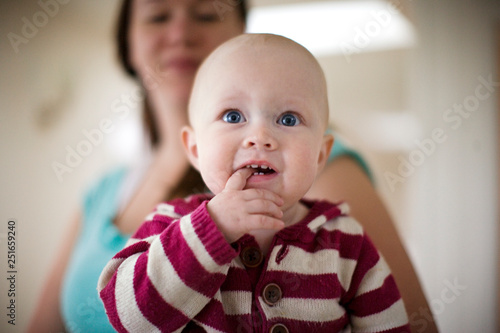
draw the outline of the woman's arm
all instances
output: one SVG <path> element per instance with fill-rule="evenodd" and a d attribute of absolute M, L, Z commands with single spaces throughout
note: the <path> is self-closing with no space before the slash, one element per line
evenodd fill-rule
<path fill-rule="evenodd" d="M 72 220 L 67 231 L 57 256 L 48 275 L 44 286 L 26 331 L 27 333 L 60 332 L 66 332 L 60 310 L 60 300 L 63 277 L 73 249 L 79 230 L 81 215 L 79 212 Z"/>
<path fill-rule="evenodd" d="M 348 156 L 344 156 L 336 159 L 327 165 L 313 185 L 306 197 L 326 199 L 334 202 L 344 200 L 348 203 L 351 209 L 351 215 L 360 222 L 378 249 L 386 259 L 393 273 L 406 307 L 413 332 L 438 332 L 437 328 L 415 271 L 401 241 L 393 221 L 365 172 L 361 168 L 358 163 Z"/>

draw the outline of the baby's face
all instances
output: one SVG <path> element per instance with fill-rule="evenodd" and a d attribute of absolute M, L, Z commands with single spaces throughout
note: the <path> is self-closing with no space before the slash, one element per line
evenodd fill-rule
<path fill-rule="evenodd" d="M 228 179 L 233 173 L 242 168 L 250 168 L 255 172 L 247 181 L 246 188 L 264 188 L 276 193 L 284 199 L 286 205 L 291 205 L 305 195 L 328 156 L 332 141 L 331 136 L 325 137 L 328 107 L 325 97 L 324 81 L 317 68 L 300 53 L 289 49 L 284 51 L 278 47 L 264 48 L 260 51 L 253 48 L 243 47 L 215 59 L 200 75 L 198 84 L 193 92 L 191 107 L 191 121 L 194 132 L 189 134 L 192 139 L 188 154 L 194 155 L 191 159 L 200 172 L 207 186 L 215 195 L 223 190 Z"/>

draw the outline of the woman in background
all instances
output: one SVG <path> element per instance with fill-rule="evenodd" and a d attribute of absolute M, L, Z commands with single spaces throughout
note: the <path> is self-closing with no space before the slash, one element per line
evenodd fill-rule
<path fill-rule="evenodd" d="M 95 183 L 85 195 L 81 208 L 71 224 L 71 228 L 45 286 L 27 332 L 113 332 L 96 291 L 97 281 L 102 269 L 112 256 L 122 249 L 126 241 L 157 203 L 205 190 L 200 176 L 189 164 L 182 147 L 179 129 L 187 123 L 187 103 L 196 70 L 205 57 L 222 42 L 244 32 L 246 15 L 245 1 L 181 0 L 124 0 L 122 5 L 118 22 L 118 48 L 121 62 L 126 72 L 138 80 L 144 89 L 144 121 L 151 139 L 152 153 L 144 159 L 143 168 L 117 168 Z M 426 311 L 426 326 L 419 322 L 419 332 L 438 332 L 416 275 L 390 217 L 372 185 L 366 165 L 357 153 L 347 148 L 337 139 L 328 164 L 309 192 L 311 198 L 323 198 L 332 201 L 345 200 L 350 204 L 352 215 L 362 224 L 391 267 L 406 305 L 412 323 L 412 314 L 421 316 L 422 311 Z"/>

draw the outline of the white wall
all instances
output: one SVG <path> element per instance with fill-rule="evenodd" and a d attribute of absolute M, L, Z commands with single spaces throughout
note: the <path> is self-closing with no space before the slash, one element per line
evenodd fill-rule
<path fill-rule="evenodd" d="M 111 25 L 114 21 L 116 1 L 103 1 L 73 0 L 52 9 L 54 16 L 43 15 L 44 11 L 36 1 L 1 0 L 0 8 L 0 189 L 0 332 L 22 332 L 32 310 L 44 279 L 49 270 L 70 218 L 77 209 L 82 192 L 97 175 L 120 159 L 109 147 L 110 142 L 121 133 L 121 128 L 137 117 L 133 111 L 125 120 L 118 119 L 111 111 L 112 102 L 135 87 L 121 75 L 115 63 L 111 40 Z M 114 130 L 92 146 L 89 154 L 68 173 L 63 173 L 60 181 L 51 165 L 55 161 L 66 165 L 66 146 L 76 149 L 86 139 L 82 131 L 96 129 L 103 118 L 110 118 L 115 124 Z M 10 218 L 17 219 L 16 303 L 17 323 L 15 327 L 7 324 L 6 307 L 10 299 L 7 294 L 6 267 L 7 258 L 5 237 L 7 223 Z M 15 48 L 9 39 L 9 33 L 14 33 L 22 38 L 28 37 Z M 37 30 L 23 30 L 25 17 L 30 23 L 38 22 Z"/>
<path fill-rule="evenodd" d="M 498 257 L 499 199 L 497 185 L 499 162 L 497 142 L 498 129 L 499 85 L 484 87 L 483 80 L 499 82 L 498 71 L 500 5 L 499 1 L 413 1 L 403 1 L 405 11 L 414 24 L 417 35 L 417 42 L 414 48 L 356 55 L 349 64 L 340 56 L 321 59 L 329 82 L 331 108 L 334 121 L 348 135 L 369 160 L 374 170 L 377 186 L 394 218 L 417 269 L 441 332 L 496 332 L 498 306 L 497 291 L 499 278 L 497 273 Z M 411 319 L 423 330 L 427 323 L 423 313 L 411 313 Z M 451 113 L 456 105 L 465 104 L 463 114 Z M 387 145 L 386 136 L 393 141 Z"/>
<path fill-rule="evenodd" d="M 444 141 L 435 145 L 435 149 L 407 180 L 403 186 L 410 189 L 408 199 L 412 208 L 406 214 L 411 227 L 409 245 L 420 271 L 440 328 L 445 332 L 495 332 L 497 308 L 496 291 L 498 284 L 497 267 L 499 260 L 497 256 L 498 240 L 497 236 L 499 199 L 497 190 L 498 160 L 497 133 L 498 101 L 498 31 L 500 20 L 500 5 L 498 1 L 446 1 L 413 1 L 415 22 L 419 35 L 419 45 L 412 60 L 411 91 L 411 110 L 421 121 L 424 127 L 424 135 L 420 137 L 420 141 L 431 138 L 433 129 L 441 130 L 446 137 Z M 465 115 L 450 119 L 450 109 L 464 103 Z M 481 86 L 483 80 L 491 78 L 497 83 L 490 91 Z"/>

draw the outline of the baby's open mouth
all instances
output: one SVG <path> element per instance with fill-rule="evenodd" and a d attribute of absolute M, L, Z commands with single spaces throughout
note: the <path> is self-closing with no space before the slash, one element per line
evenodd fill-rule
<path fill-rule="evenodd" d="M 268 166 L 264 165 L 247 165 L 246 168 L 253 169 L 254 171 L 253 175 L 267 175 L 277 172 Z"/>

